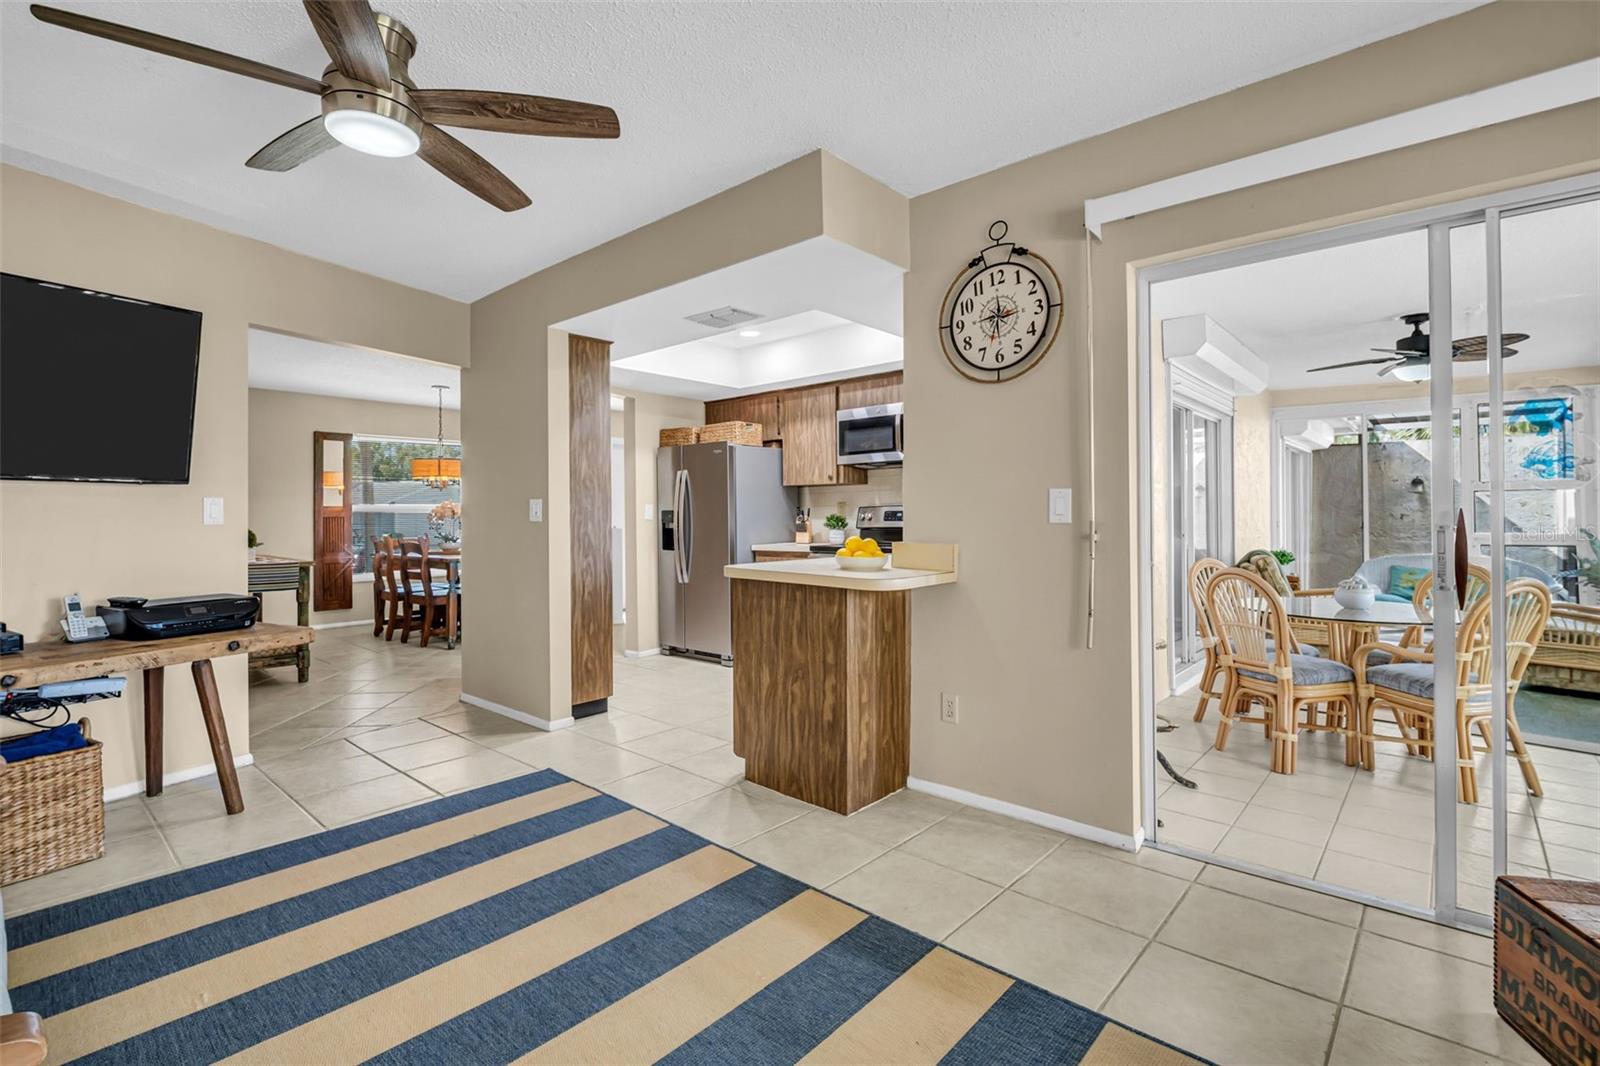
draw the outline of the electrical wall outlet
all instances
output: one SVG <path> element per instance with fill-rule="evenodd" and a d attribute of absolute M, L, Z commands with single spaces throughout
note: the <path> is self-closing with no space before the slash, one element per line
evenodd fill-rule
<path fill-rule="evenodd" d="M 543 521 L 543 503 L 542 499 L 529 499 L 529 522 L 539 523 Z"/>
<path fill-rule="evenodd" d="M 959 722 L 959 696 L 951 693 L 941 693 L 940 717 L 942 722 L 954 724 Z"/>

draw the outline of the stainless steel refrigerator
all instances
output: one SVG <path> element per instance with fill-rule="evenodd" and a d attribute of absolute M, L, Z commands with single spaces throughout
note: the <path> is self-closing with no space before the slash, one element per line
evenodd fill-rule
<path fill-rule="evenodd" d="M 752 562 L 752 545 L 792 540 L 799 491 L 782 486 L 782 449 L 715 443 L 662 447 L 658 453 L 658 600 L 661 646 L 667 651 L 732 661 L 731 588 L 722 568 L 728 564 Z"/>

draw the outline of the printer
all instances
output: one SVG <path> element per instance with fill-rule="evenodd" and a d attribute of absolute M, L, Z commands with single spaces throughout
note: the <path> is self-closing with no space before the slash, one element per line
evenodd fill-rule
<path fill-rule="evenodd" d="M 150 599 L 138 597 L 114 597 L 96 608 L 96 613 L 105 621 L 110 637 L 132 640 L 148 640 L 249 628 L 256 622 L 261 606 L 253 596 L 232 594 L 209 594 L 204 595 Z"/>

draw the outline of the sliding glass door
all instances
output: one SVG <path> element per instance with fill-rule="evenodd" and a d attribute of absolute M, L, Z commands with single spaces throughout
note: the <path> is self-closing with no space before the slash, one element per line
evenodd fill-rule
<path fill-rule="evenodd" d="M 1222 728 L 1218 680 L 1209 701 L 1193 691 L 1158 702 L 1150 648 L 1145 835 L 1161 846 L 1227 866 L 1458 924 L 1487 925 L 1497 874 L 1600 879 L 1600 307 L 1600 179 L 1590 176 L 1140 271 L 1142 361 L 1166 319 L 1204 313 L 1256 346 L 1269 366 L 1268 433 L 1256 436 L 1175 392 L 1150 396 L 1146 425 L 1164 425 L 1169 472 L 1162 520 L 1148 497 L 1151 557 L 1165 553 L 1171 573 L 1151 591 L 1152 644 L 1170 638 L 1174 681 L 1207 664 L 1185 576 L 1197 557 L 1231 558 L 1230 536 L 1294 554 L 1302 594 L 1281 597 L 1296 645 L 1351 669 L 1359 714 L 1309 701 L 1287 716 L 1297 756 L 1284 771 L 1260 729 Z M 1333 586 L 1357 576 L 1373 584 L 1374 609 L 1333 604 Z M 1269 486 L 1251 481 L 1263 437 L 1272 459 L 1271 507 L 1257 508 Z M 1236 698 L 1230 712 L 1260 717 L 1269 701 Z M 1238 491 L 1215 491 L 1240 455 Z M 1238 426 L 1260 416 L 1260 405 L 1233 409 Z M 1166 625 L 1153 606 L 1156 595 L 1172 604 Z M 1345 731 L 1355 734 L 1360 755 L 1348 759 Z"/>

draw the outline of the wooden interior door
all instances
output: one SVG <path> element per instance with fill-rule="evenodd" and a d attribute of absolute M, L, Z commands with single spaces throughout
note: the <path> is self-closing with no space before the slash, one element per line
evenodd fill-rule
<path fill-rule="evenodd" d="M 351 609 L 353 605 L 354 552 L 351 539 L 353 526 L 352 511 L 350 445 L 352 434 L 316 431 L 313 435 L 313 610 L 320 611 Z"/>
<path fill-rule="evenodd" d="M 603 712 L 612 689 L 613 625 L 611 539 L 610 437 L 609 342 L 574 335 L 569 338 L 569 364 L 572 662 L 571 679 L 574 716 Z"/>

